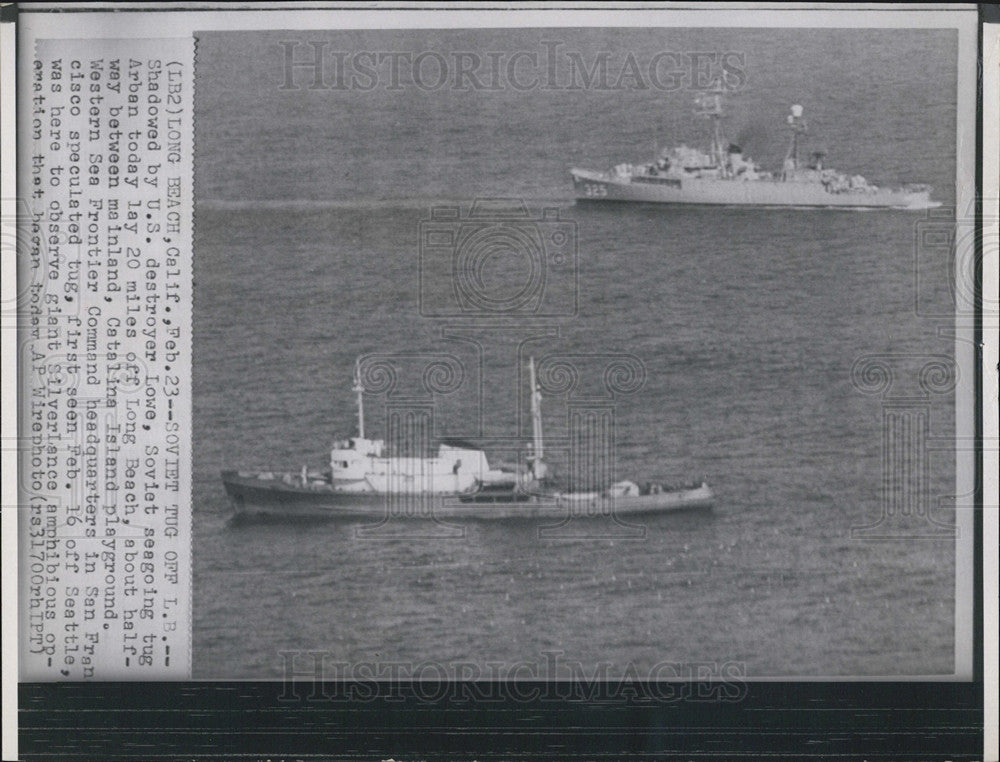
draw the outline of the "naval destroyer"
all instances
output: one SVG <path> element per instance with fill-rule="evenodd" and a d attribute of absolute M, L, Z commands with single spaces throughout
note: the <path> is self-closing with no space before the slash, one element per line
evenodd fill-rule
<path fill-rule="evenodd" d="M 470 519 L 548 518 L 558 521 L 569 518 L 663 512 L 711 507 L 715 497 L 704 480 L 676 487 L 655 483 L 640 484 L 621 480 L 600 491 L 577 491 L 558 488 L 545 462 L 540 394 L 533 358 L 528 365 L 531 396 L 532 438 L 524 464 L 492 468 L 484 451 L 468 441 L 442 440 L 433 457 L 408 457 L 387 452 L 384 441 L 366 438 L 360 363 L 356 364 L 353 391 L 357 394 L 358 435 L 335 443 L 331 449 L 328 469 L 314 470 L 304 466 L 299 471 L 223 471 L 222 480 L 237 519 L 395 518 Z"/>
<path fill-rule="evenodd" d="M 765 171 L 743 153 L 741 148 L 725 139 L 722 124 L 724 117 L 722 88 L 701 93 L 696 101 L 695 113 L 710 122 L 710 144 L 706 151 L 682 145 L 663 149 L 653 162 L 644 164 L 618 164 L 608 171 L 571 168 L 576 198 L 585 201 L 623 201 L 686 204 L 768 206 L 924 209 L 941 205 L 930 200 L 931 188 L 925 184 L 883 187 L 870 183 L 861 175 L 849 176 L 824 166 L 824 154 L 816 151 L 804 162 L 800 157 L 802 137 L 808 130 L 801 105 L 793 105 L 787 118 L 790 140 L 782 168 L 777 172 Z"/>

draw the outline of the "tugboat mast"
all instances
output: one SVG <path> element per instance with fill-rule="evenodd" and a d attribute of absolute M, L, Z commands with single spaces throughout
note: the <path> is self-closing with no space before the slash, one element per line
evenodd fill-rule
<path fill-rule="evenodd" d="M 353 390 L 357 396 L 358 428 L 358 435 L 360 439 L 365 439 L 364 422 L 363 399 L 364 388 L 361 382 L 360 365 L 360 358 L 356 359 Z"/>
<path fill-rule="evenodd" d="M 541 394 L 537 384 L 535 366 L 533 357 L 529 357 L 529 379 L 531 398 L 532 432 L 532 438 L 531 453 L 529 457 L 530 466 L 535 479 L 543 479 L 547 471 L 545 465 L 542 461 L 544 455 L 543 448 L 541 405 Z"/>

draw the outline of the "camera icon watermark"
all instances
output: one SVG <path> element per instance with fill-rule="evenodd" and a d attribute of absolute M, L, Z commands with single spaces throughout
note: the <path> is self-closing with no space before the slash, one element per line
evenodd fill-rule
<path fill-rule="evenodd" d="M 576 316 L 578 309 L 578 239 L 576 221 L 561 218 L 559 210 L 548 208 L 534 219 L 521 199 L 476 199 L 466 214 L 458 205 L 439 205 L 430 209 L 430 219 L 421 221 L 419 227 L 420 279 L 420 315 L 433 318 L 485 318 L 508 317 L 559 318 Z"/>

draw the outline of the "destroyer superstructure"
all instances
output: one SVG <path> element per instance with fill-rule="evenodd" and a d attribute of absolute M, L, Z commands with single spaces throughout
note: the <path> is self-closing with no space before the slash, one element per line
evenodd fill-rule
<path fill-rule="evenodd" d="M 704 151 L 684 145 L 664 148 L 652 163 L 638 164 L 620 163 L 608 171 L 574 168 L 570 170 L 577 199 L 589 201 L 623 201 L 686 204 L 770 206 L 922 209 L 939 205 L 930 199 L 930 187 L 925 185 L 907 185 L 896 187 L 879 187 L 859 175 L 846 175 L 825 166 L 823 152 L 813 152 L 805 162 L 800 156 L 802 139 L 807 130 L 803 106 L 793 105 L 786 121 L 790 132 L 789 145 L 781 170 L 776 172 L 765 171 L 743 153 L 742 147 L 726 141 L 722 125 L 724 117 L 723 89 L 717 88 L 700 94 L 696 101 L 695 113 L 709 122 L 710 145 Z"/>

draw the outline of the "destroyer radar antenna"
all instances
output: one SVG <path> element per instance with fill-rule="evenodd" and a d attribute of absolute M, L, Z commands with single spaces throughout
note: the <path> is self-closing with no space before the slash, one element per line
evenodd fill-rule
<path fill-rule="evenodd" d="M 364 422 L 363 399 L 364 388 L 361 381 L 360 362 L 360 358 L 356 358 L 353 391 L 357 394 L 358 432 L 359 439 L 365 439 Z"/>

